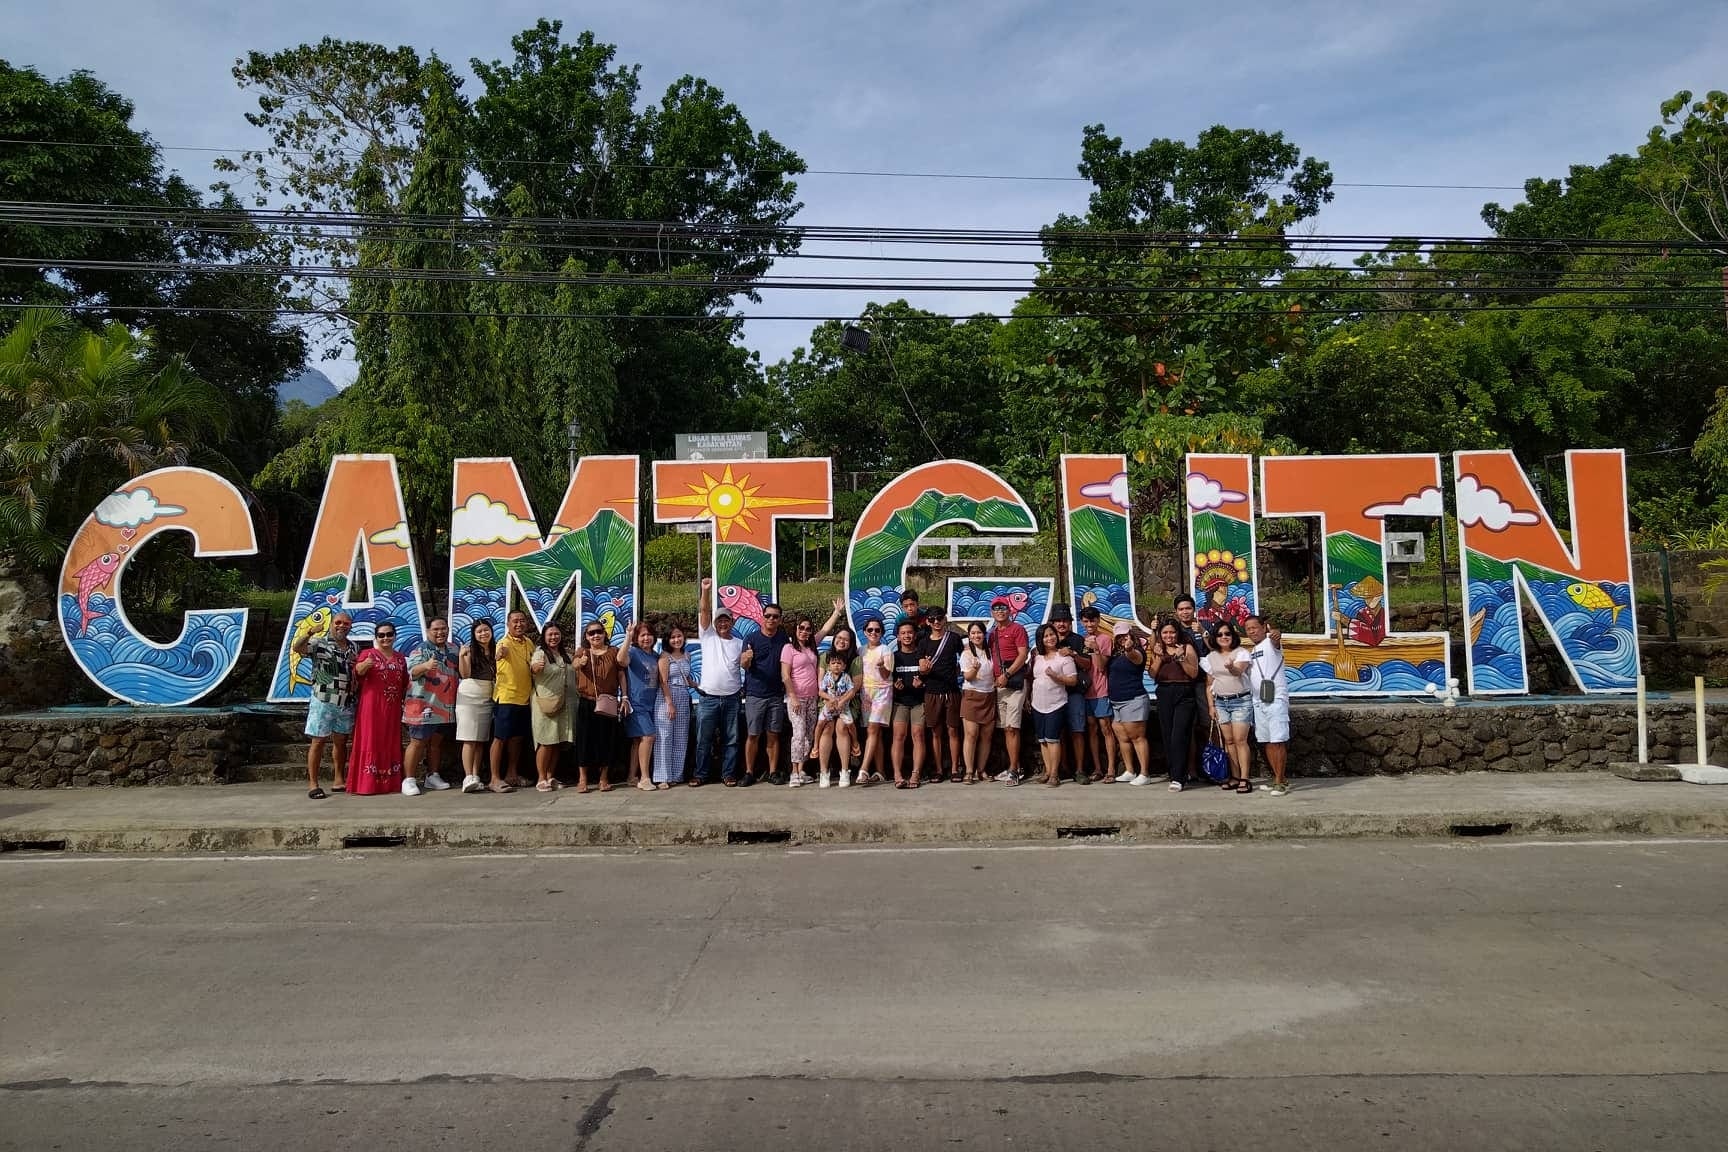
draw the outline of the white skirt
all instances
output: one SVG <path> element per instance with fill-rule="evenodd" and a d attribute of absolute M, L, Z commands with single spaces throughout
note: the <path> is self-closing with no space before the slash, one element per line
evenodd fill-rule
<path fill-rule="evenodd" d="M 460 742 L 488 742 L 491 738 L 493 680 L 463 679 L 458 686 L 455 709 L 456 717 L 456 739 Z"/>

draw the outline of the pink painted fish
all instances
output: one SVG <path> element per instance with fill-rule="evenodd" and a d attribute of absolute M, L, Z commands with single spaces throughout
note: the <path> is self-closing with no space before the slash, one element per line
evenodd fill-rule
<path fill-rule="evenodd" d="M 90 610 L 88 603 L 90 596 L 107 585 L 120 565 L 121 557 L 119 553 L 111 552 L 99 556 L 72 575 L 77 584 L 77 601 L 80 613 L 79 635 L 83 636 L 86 632 L 89 621 L 99 614 Z"/>
<path fill-rule="evenodd" d="M 1023 591 L 1016 590 L 1006 594 L 1011 606 L 1011 615 L 1016 616 L 1024 610 L 1030 602 L 1029 596 Z"/>
<path fill-rule="evenodd" d="M 765 624 L 762 603 L 759 595 L 755 590 L 735 585 L 727 585 L 719 589 L 718 596 L 722 607 L 738 619 L 748 619 L 756 623 L 759 627 Z"/>

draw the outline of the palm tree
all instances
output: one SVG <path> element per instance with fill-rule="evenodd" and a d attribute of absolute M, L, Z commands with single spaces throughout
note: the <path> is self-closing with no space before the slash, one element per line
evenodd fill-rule
<path fill-rule="evenodd" d="M 164 359 L 154 355 L 150 337 L 113 322 L 98 333 L 81 328 L 64 312 L 43 309 L 26 313 L 0 343 L 0 548 L 31 564 L 47 566 L 57 561 L 71 533 L 101 498 L 127 479 L 159 467 L 205 461 L 225 472 L 233 469 L 209 447 L 227 431 L 231 411 L 225 395 L 189 372 L 179 357 Z"/>

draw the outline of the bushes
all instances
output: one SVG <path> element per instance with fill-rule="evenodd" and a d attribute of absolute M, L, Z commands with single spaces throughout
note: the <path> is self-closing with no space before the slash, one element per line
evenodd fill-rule
<path fill-rule="evenodd" d="M 706 542 L 706 536 L 672 532 L 650 539 L 643 547 L 643 579 L 650 581 L 665 582 L 696 581 L 697 548 Z"/>

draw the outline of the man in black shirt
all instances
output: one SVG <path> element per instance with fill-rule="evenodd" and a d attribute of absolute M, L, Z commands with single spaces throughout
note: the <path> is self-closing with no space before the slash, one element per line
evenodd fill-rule
<path fill-rule="evenodd" d="M 930 656 L 919 641 L 916 627 L 911 620 L 902 618 L 896 628 L 897 641 L 893 652 L 891 758 L 896 788 L 918 787 L 924 759 L 925 716 L 925 695 L 924 668 Z M 912 764 L 910 782 L 904 774 L 904 745 L 909 738 L 912 746 Z"/>
<path fill-rule="evenodd" d="M 746 637 L 740 659 L 744 672 L 744 709 L 747 729 L 743 785 L 751 785 L 761 739 L 766 732 L 767 756 L 766 774 L 770 783 L 783 784 L 786 778 L 779 771 L 780 737 L 787 724 L 781 654 L 791 639 L 781 628 L 782 610 L 777 603 L 763 604 L 763 622 L 760 630 Z"/>
<path fill-rule="evenodd" d="M 1212 649 L 1210 633 L 1205 623 L 1196 618 L 1196 601 L 1188 593 L 1179 593 L 1172 601 L 1180 637 L 1194 646 L 1201 662 L 1201 670 L 1196 685 L 1195 720 L 1193 731 L 1194 763 L 1201 763 L 1200 751 L 1209 739 L 1212 722 L 1209 693 L 1206 686 L 1207 676 L 1204 665 L 1205 658 Z"/>
<path fill-rule="evenodd" d="M 948 627 L 944 607 L 935 604 L 924 612 L 930 635 L 919 642 L 926 656 L 923 662 L 925 689 L 925 722 L 930 732 L 933 778 L 942 781 L 958 779 L 961 773 L 962 745 L 962 724 L 960 714 L 960 688 L 958 660 L 963 644 L 962 636 Z M 944 763 L 944 745 L 948 754 Z"/>

